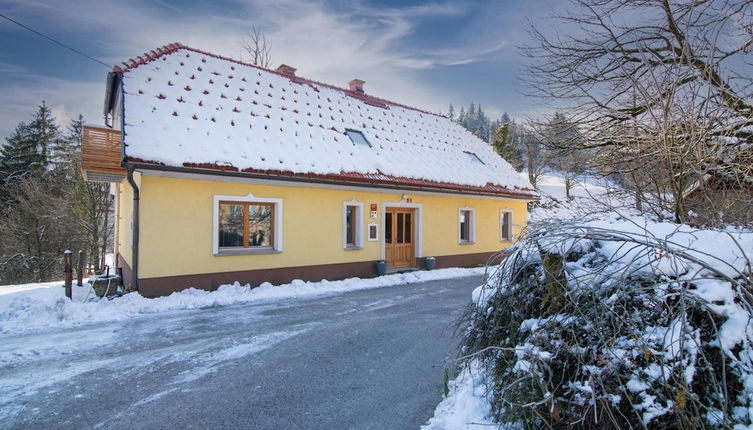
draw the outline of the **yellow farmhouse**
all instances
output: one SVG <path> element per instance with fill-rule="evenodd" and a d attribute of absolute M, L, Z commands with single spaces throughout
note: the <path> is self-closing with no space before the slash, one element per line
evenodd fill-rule
<path fill-rule="evenodd" d="M 447 118 L 365 94 L 363 81 L 355 79 L 345 89 L 296 76 L 294 68 L 284 65 L 272 71 L 177 44 L 162 47 L 124 63 L 108 74 L 105 102 L 105 126 L 84 128 L 83 172 L 87 180 L 113 182 L 116 199 L 115 242 L 118 268 L 122 270 L 124 282 L 150 298 L 190 287 L 209 289 L 237 281 L 255 286 L 263 282 L 282 283 L 295 279 L 314 280 L 376 275 L 382 261 L 392 270 L 422 269 L 433 262 L 438 267 L 481 265 L 496 252 L 510 245 L 527 221 L 527 202 L 537 197 L 530 184 L 484 142 Z"/>

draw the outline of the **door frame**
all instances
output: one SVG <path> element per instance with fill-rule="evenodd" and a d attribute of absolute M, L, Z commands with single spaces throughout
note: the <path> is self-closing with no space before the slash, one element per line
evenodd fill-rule
<path fill-rule="evenodd" d="M 414 209 L 416 225 L 415 230 L 415 257 L 419 258 L 423 257 L 422 242 L 422 232 L 423 228 L 422 215 L 422 204 L 416 203 L 394 202 L 381 202 L 381 228 L 382 232 L 380 238 L 380 259 L 385 261 L 386 255 L 385 245 L 386 231 L 386 208 L 407 208 Z"/>

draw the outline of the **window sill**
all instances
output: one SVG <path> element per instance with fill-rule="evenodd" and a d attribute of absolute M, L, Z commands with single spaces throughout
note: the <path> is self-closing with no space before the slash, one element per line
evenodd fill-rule
<path fill-rule="evenodd" d="M 500 239 L 500 242 L 503 243 L 511 243 L 514 241 L 511 239 Z"/>
<path fill-rule="evenodd" d="M 476 243 L 473 241 L 462 241 L 458 243 L 460 244 L 458 245 L 473 245 Z"/>
<path fill-rule="evenodd" d="M 244 249 L 230 249 L 220 250 L 212 255 L 217 256 L 240 255 L 266 254 L 278 254 L 282 252 L 272 248 L 255 248 L 257 249 L 249 248 Z"/>
<path fill-rule="evenodd" d="M 363 247 L 361 246 L 347 246 L 343 248 L 343 249 L 347 251 L 352 251 L 363 250 Z"/>

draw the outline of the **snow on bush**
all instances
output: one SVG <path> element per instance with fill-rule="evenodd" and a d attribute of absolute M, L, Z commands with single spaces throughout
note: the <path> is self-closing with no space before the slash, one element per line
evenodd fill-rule
<path fill-rule="evenodd" d="M 384 287 L 483 274 L 486 268 L 450 268 L 427 271 L 418 271 L 364 279 L 356 278 L 334 281 L 305 282 L 300 280 L 277 286 L 267 283 L 255 288 L 237 283 L 220 286 L 215 292 L 191 288 L 163 297 L 149 299 L 134 293 L 110 300 L 95 300 L 88 287 L 73 287 L 74 301 L 65 298 L 61 283 L 50 283 L 15 286 L 0 286 L 0 334 L 13 334 L 51 327 L 65 327 L 88 323 L 124 320 L 143 314 L 208 307 L 267 300 L 309 297 L 364 289 Z"/>
<path fill-rule="evenodd" d="M 475 305 L 468 315 L 471 323 L 463 340 L 463 354 L 467 363 L 481 361 L 492 378 L 492 410 L 498 422 L 532 428 L 745 428 L 753 424 L 753 346 L 751 262 L 753 255 L 753 232 L 738 230 L 695 230 L 688 226 L 614 217 L 606 220 L 576 224 L 556 223 L 532 225 L 486 285 L 474 292 Z"/>

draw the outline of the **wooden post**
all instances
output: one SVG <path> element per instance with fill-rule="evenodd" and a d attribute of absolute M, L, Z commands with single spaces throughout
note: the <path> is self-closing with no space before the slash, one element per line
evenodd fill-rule
<path fill-rule="evenodd" d="M 65 284 L 65 293 L 68 298 L 72 300 L 72 274 L 73 270 L 72 261 L 72 253 L 69 249 L 64 252 L 64 262 Z"/>
<path fill-rule="evenodd" d="M 82 277 L 83 279 L 84 261 L 84 256 L 85 256 L 83 251 L 79 250 L 78 252 L 78 256 L 77 279 L 77 286 L 83 286 Z"/>

